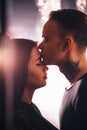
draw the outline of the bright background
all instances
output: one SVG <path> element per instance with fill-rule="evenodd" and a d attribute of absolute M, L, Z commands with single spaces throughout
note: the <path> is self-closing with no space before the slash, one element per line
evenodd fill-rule
<path fill-rule="evenodd" d="M 59 117 L 58 119 L 59 114 L 59 110 L 61 101 L 63 95 L 64 89 L 68 84 L 68 82 L 65 78 L 63 74 L 61 74 L 58 68 L 59 67 L 53 66 L 49 66 L 48 75 L 47 84 L 46 86 L 42 88 L 37 90 L 34 95 L 33 100 L 37 105 L 41 111 L 44 117 L 48 119 L 51 123 L 57 127 L 59 126 L 59 119 L 58 121 Z"/>
<path fill-rule="evenodd" d="M 59 0 L 7 0 L 7 31 L 15 38 L 25 38 L 34 40 L 39 41 L 41 40 L 41 35 L 43 24 L 46 22 L 47 18 L 48 15 L 51 10 L 56 10 L 66 8 L 72 8 L 80 10 L 86 13 L 87 13 L 87 1 L 85 0 L 61 0 L 63 1 Z M 63 96 L 64 90 L 64 88 L 68 85 L 68 81 L 66 79 L 63 74 L 61 74 L 58 67 L 54 66 L 49 66 L 48 74 L 47 85 L 40 89 L 36 90 L 35 95 L 34 93 L 33 101 L 39 108 L 44 117 L 48 120 L 54 125 L 58 128 L 59 126 L 59 118 L 58 120 L 60 104 Z"/>

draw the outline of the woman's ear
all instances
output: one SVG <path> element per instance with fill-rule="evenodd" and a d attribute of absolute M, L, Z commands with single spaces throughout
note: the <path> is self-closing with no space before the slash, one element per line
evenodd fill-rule
<path fill-rule="evenodd" d="M 73 43 L 73 38 L 71 36 L 67 36 L 65 39 L 64 47 L 64 51 L 69 52 L 67 51 L 71 50 Z"/>

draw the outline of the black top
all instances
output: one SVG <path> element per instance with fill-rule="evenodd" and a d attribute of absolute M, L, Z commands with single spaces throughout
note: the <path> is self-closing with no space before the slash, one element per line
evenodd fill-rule
<path fill-rule="evenodd" d="M 40 112 L 36 106 L 32 103 L 33 104 L 29 104 L 22 102 L 20 102 L 17 107 L 14 113 L 14 122 L 15 130 L 59 130 L 56 128 L 50 123 L 45 119 L 43 118 Z"/>
<path fill-rule="evenodd" d="M 66 90 L 65 89 L 65 93 L 63 99 L 63 100 L 60 111 L 60 129 L 63 130 L 79 130 L 79 129 L 83 130 L 87 130 L 87 74 L 85 74 L 85 75 L 81 77 L 78 81 L 74 83 L 70 89 Z"/>

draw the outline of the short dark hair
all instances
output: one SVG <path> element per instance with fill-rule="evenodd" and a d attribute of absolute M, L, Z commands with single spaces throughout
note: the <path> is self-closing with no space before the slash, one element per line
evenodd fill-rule
<path fill-rule="evenodd" d="M 77 10 L 73 9 L 61 9 L 63 10 L 52 11 L 49 16 L 49 20 L 55 20 L 60 26 L 61 27 L 63 28 L 63 33 L 65 33 L 65 35 L 70 34 L 72 35 L 76 42 L 79 46 L 87 46 L 87 15 Z"/>

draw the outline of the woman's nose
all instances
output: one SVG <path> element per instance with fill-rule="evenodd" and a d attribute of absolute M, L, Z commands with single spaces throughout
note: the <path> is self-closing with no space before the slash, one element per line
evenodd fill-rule
<path fill-rule="evenodd" d="M 44 65 L 43 69 L 45 70 L 43 71 L 47 71 L 49 68 L 48 67 Z"/>

